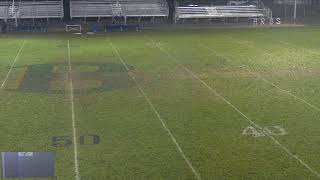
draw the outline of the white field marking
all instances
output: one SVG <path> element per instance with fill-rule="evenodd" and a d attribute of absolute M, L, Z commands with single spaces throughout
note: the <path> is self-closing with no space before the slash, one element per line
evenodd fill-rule
<path fill-rule="evenodd" d="M 287 131 L 283 128 L 279 126 L 268 126 L 264 128 L 269 134 L 277 136 L 283 136 L 287 134 Z M 277 131 L 279 132 L 276 132 Z"/>
<path fill-rule="evenodd" d="M 232 59 L 227 57 L 223 55 L 218 54 L 217 52 L 207 46 L 203 44 L 199 44 L 200 46 L 205 48 L 209 50 L 210 51 L 212 52 L 210 54 L 211 56 L 214 55 L 218 57 L 222 58 L 228 61 L 231 61 Z"/>
<path fill-rule="evenodd" d="M 259 79 L 272 86 L 288 95 L 300 101 L 314 109 L 320 112 L 320 108 L 310 103 L 304 99 L 299 97 L 287 90 L 281 88 L 277 85 L 260 76 L 259 74 L 252 72 L 249 68 L 245 68 L 247 71 L 255 76 Z M 205 45 L 201 44 L 199 45 L 203 47 L 204 47 L 213 52 L 215 52 L 214 50 Z M 223 55 L 215 54 L 219 57 L 221 57 L 225 59 L 229 60 L 231 59 Z M 247 67 L 246 65 L 245 67 Z"/>
<path fill-rule="evenodd" d="M 320 52 L 316 51 L 317 50 L 310 49 L 303 47 L 301 47 L 292 43 L 287 42 L 279 40 L 278 41 L 279 43 L 293 47 L 299 49 L 303 49 L 310 52 L 311 53 L 315 54 L 320 55 Z"/>
<path fill-rule="evenodd" d="M 4 156 L 4 152 L 1 152 L 1 155 L 2 159 L 1 157 L 2 163 L 2 178 L 5 178 L 5 163 Z"/>
<path fill-rule="evenodd" d="M 193 173 L 195 177 L 197 180 L 201 180 L 201 176 L 200 175 L 195 169 L 188 158 L 187 157 L 174 136 L 171 131 L 167 126 L 159 113 L 141 86 L 138 82 L 135 77 L 132 73 L 129 73 L 130 70 L 117 49 L 113 44 L 111 40 L 112 39 L 109 39 L 111 47 L 118 57 L 118 58 L 126 69 L 129 75 L 133 80 L 138 88 L 140 92 L 143 96 L 156 116 L 157 116 L 163 127 L 166 130 L 172 141 L 175 145 L 177 149 L 186 163 Z"/>
<path fill-rule="evenodd" d="M 246 41 L 236 39 L 233 37 L 229 35 L 221 35 L 223 36 L 230 39 L 231 40 L 235 43 L 237 44 L 244 45 L 251 47 L 253 46 L 249 45 L 247 44 L 253 44 L 256 42 L 252 41 L 248 41 L 250 40 Z"/>
<path fill-rule="evenodd" d="M 310 103 L 304 99 L 299 97 L 287 90 L 281 88 L 275 84 L 262 77 L 258 74 L 253 72 L 248 68 L 246 68 L 246 70 L 266 83 L 272 86 L 288 95 L 300 101 L 314 109 L 320 112 L 320 108 Z"/>
<path fill-rule="evenodd" d="M 292 43 L 287 42 L 279 40 L 274 41 L 282 44 L 285 45 L 286 45 L 299 49 L 304 49 L 304 50 L 314 54 L 320 55 L 320 51 L 319 53 L 317 50 L 305 48 Z M 253 41 L 245 41 L 239 40 L 230 36 L 224 35 L 222 35 L 230 39 L 236 43 L 239 44 L 239 42 L 241 43 L 241 42 L 245 42 L 256 43 Z M 251 48 L 253 47 L 245 43 L 242 43 L 242 44 L 242 45 L 246 45 L 246 46 Z"/>
<path fill-rule="evenodd" d="M 6 82 L 8 79 L 15 64 L 20 55 L 21 52 L 25 45 L 25 40 L 24 40 L 16 56 L 15 57 L 15 58 L 7 74 L 0 87 L 0 89 L 4 89 L 2 88 L 4 87 Z"/>
<path fill-rule="evenodd" d="M 187 72 L 195 79 L 197 80 L 207 88 L 216 96 L 218 97 L 227 104 L 231 107 L 243 117 L 252 125 L 258 129 L 262 132 L 268 137 L 277 145 L 283 150 L 290 156 L 296 160 L 312 173 L 318 177 L 320 178 L 320 174 L 312 168 L 297 156 L 295 155 L 288 149 L 277 140 L 273 137 L 267 132 L 243 113 L 234 105 L 229 101 L 221 95 L 214 89 L 196 75 L 190 70 L 179 62 L 177 59 L 172 56 L 165 50 L 162 47 L 158 46 L 156 47 L 165 54 L 170 59 L 175 62 L 180 66 Z"/>
<path fill-rule="evenodd" d="M 72 119 L 73 135 L 74 153 L 74 164 L 75 178 L 76 180 L 80 180 L 79 171 L 78 157 L 77 142 L 77 138 L 75 120 L 74 102 L 74 90 L 72 76 L 72 69 L 71 60 L 70 45 L 70 41 L 68 39 L 68 58 L 69 74 L 70 90 L 70 94 L 71 112 Z"/>
<path fill-rule="evenodd" d="M 268 127 L 264 127 L 265 132 L 269 133 L 270 135 L 277 136 L 283 136 L 287 134 L 286 130 L 279 126 L 266 126 Z M 243 129 L 242 135 L 250 135 L 256 138 L 259 137 L 265 137 L 265 133 L 263 132 L 259 132 L 255 127 L 249 126 Z"/>
<path fill-rule="evenodd" d="M 287 42 L 279 40 L 276 40 L 276 42 L 278 42 L 284 45 L 286 45 L 299 49 L 304 49 L 304 50 L 314 54 L 320 55 L 320 52 L 316 51 L 317 50 L 305 48 L 292 43 Z M 239 44 L 239 42 L 243 42 L 245 41 L 239 40 L 238 40 L 230 36 L 223 35 L 226 37 L 227 37 L 236 43 Z M 242 44 L 242 45 L 246 45 L 246 46 L 251 48 L 253 47 L 247 44 L 243 43 Z M 247 42 L 256 43 L 253 41 L 249 41 Z"/>
<path fill-rule="evenodd" d="M 255 137 L 255 138 L 260 137 L 265 137 L 265 134 L 262 132 L 257 131 L 255 127 L 251 126 L 247 126 L 249 127 L 244 128 L 244 131 L 243 129 L 242 135 L 248 136 L 249 135 Z"/>

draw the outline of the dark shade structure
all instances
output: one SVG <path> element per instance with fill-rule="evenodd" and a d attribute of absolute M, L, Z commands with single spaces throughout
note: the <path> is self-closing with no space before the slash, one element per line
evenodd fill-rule
<path fill-rule="evenodd" d="M 54 156 L 52 153 L 48 152 L 2 152 L 1 155 L 1 177 L 4 178 L 45 178 L 54 177 Z"/>

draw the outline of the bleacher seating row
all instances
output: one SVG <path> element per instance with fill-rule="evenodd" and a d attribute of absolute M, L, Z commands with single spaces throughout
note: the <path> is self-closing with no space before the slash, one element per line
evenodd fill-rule
<path fill-rule="evenodd" d="M 186 6 L 188 7 L 176 7 L 176 20 L 180 19 L 197 18 L 216 18 L 227 17 L 225 18 L 234 17 L 243 17 L 247 18 L 258 17 L 262 17 L 266 15 L 266 9 L 261 9 L 255 6 L 199 6 L 192 7 Z"/>
<path fill-rule="evenodd" d="M 279 0 L 274 0 L 274 3 L 279 4 L 294 5 L 296 3 L 299 5 L 310 5 L 318 3 L 316 2 L 318 1 L 319 4 L 319 0 Z"/>
<path fill-rule="evenodd" d="M 72 18 L 77 17 L 114 17 L 118 16 L 129 17 L 166 17 L 169 13 L 168 6 L 165 0 L 93 0 L 89 1 L 85 0 L 70 0 L 70 13 Z"/>
<path fill-rule="evenodd" d="M 57 1 L 53 2 L 54 1 L 48 1 L 50 2 L 42 1 L 44 2 L 39 2 L 31 3 L 23 2 L 20 4 L 19 5 L 19 16 L 21 16 L 21 18 L 62 18 L 63 16 L 63 5 L 61 1 Z"/>
<path fill-rule="evenodd" d="M 21 18 L 21 19 L 28 18 L 63 18 L 64 14 L 63 7 L 63 1 L 46 1 L 42 0 L 44 1 L 19 1 L 15 2 L 14 7 L 12 3 L 13 2 L 1 2 L 0 5 L 0 19 Z"/>
<path fill-rule="evenodd" d="M 70 0 L 70 12 L 71 18 L 101 17 L 168 17 L 169 13 L 169 9 L 166 0 Z M 0 2 L 0 19 L 8 19 L 17 18 L 21 19 L 34 18 L 61 18 L 64 16 L 63 5 L 63 0 L 39 0 L 35 1 L 29 0 L 25 1 L 16 1 L 14 5 L 13 5 L 12 1 Z M 205 18 L 238 17 L 244 17 L 249 18 L 266 16 L 268 9 L 258 7 L 253 5 L 225 6 L 218 6 L 220 5 L 212 6 L 207 5 L 201 6 L 190 6 L 185 5 L 181 6 L 176 6 L 175 19 Z"/>
<path fill-rule="evenodd" d="M 4 2 L 0 2 L 0 19 L 6 19 L 6 18 L 8 15 L 8 7 L 9 7 L 8 3 Z"/>

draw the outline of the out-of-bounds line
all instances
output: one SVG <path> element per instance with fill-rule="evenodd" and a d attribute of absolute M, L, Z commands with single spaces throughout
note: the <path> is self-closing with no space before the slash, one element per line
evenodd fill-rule
<path fill-rule="evenodd" d="M 260 126 L 253 121 L 247 116 L 242 112 L 241 112 L 239 108 L 238 108 L 225 98 L 219 93 L 204 81 L 201 79 L 185 66 L 182 64 L 175 58 L 167 52 L 167 51 L 157 44 L 151 39 L 158 49 L 162 52 L 170 59 L 176 63 L 180 66 L 187 72 L 195 79 L 197 80 L 207 88 L 216 96 L 218 97 L 227 104 L 231 107 L 243 117 L 253 126 L 259 129 L 277 145 L 283 150 L 290 156 L 296 160 L 312 173 L 318 177 L 320 177 L 320 174 L 312 168 L 297 156 L 295 155 L 288 149 L 277 140 L 273 137 Z"/>
<path fill-rule="evenodd" d="M 167 126 L 159 113 L 141 86 L 138 82 L 135 77 L 132 73 L 130 73 L 129 74 L 130 70 L 117 49 L 113 44 L 111 40 L 112 39 L 109 39 L 111 47 L 118 57 L 118 58 L 121 62 L 127 71 L 130 77 L 132 78 L 138 88 L 140 92 L 144 97 L 146 101 L 156 116 L 157 116 L 163 127 L 167 132 L 170 137 L 172 141 L 175 145 L 177 149 L 186 163 L 193 173 L 195 177 L 197 180 L 201 180 L 201 176 L 200 175 L 195 169 L 188 158 L 187 157 L 179 144 L 169 128 Z"/>
<path fill-rule="evenodd" d="M 76 130 L 75 119 L 74 102 L 74 91 L 72 75 L 72 70 L 70 46 L 70 42 L 68 39 L 68 46 L 67 44 L 68 52 L 68 58 L 69 74 L 68 72 L 70 87 L 70 95 L 71 113 L 72 118 L 73 136 L 74 154 L 74 164 L 75 178 L 76 180 L 80 180 L 79 169 L 78 158 L 77 141 L 76 136 L 77 138 Z"/>
<path fill-rule="evenodd" d="M 306 100 L 297 96 L 289 91 L 284 89 L 280 87 L 274 83 L 264 78 L 258 74 L 252 71 L 248 68 L 245 68 L 248 72 L 252 74 L 261 80 L 277 89 L 290 96 L 300 101 L 314 109 L 320 112 L 320 108 L 312 104 Z M 214 50 L 207 46 L 202 44 L 199 45 L 201 46 L 211 51 L 211 52 L 215 52 Z M 216 54 L 216 56 L 218 56 L 227 60 L 229 60 L 231 59 L 224 56 L 225 55 Z"/>
<path fill-rule="evenodd" d="M 24 40 L 17 54 L 14 59 L 13 63 L 12 63 L 10 68 L 7 74 L 0 87 L 0 89 L 4 89 L 3 88 L 5 85 L 10 75 L 12 70 L 15 65 L 16 62 L 19 57 L 21 52 L 25 45 L 25 42 L 27 41 Z"/>

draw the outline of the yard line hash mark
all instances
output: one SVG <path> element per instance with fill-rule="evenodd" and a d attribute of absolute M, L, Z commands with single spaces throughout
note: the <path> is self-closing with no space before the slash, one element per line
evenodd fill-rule
<path fill-rule="evenodd" d="M 10 75 L 12 70 L 15 65 L 16 62 L 19 57 L 21 52 L 25 45 L 25 42 L 27 41 L 24 40 L 17 54 L 14 59 L 12 64 L 11 65 L 11 66 L 7 74 L 0 87 L 0 89 L 4 89 L 3 88 L 5 85 Z"/>
<path fill-rule="evenodd" d="M 255 76 L 259 79 L 270 85 L 275 88 L 288 95 L 298 100 L 312 108 L 320 112 L 320 108 L 316 106 L 304 99 L 297 96 L 291 92 L 282 88 L 274 83 L 264 78 L 258 74 L 252 71 L 248 68 L 245 68 L 247 71 Z M 202 44 L 199 45 L 209 50 L 214 53 L 216 53 L 216 56 L 223 58 L 230 61 L 230 58 L 228 58 L 223 55 L 217 54 L 214 50 L 207 46 Z M 245 67 L 247 67 L 246 65 Z"/>
<path fill-rule="evenodd" d="M 118 58 L 121 62 L 127 71 L 129 75 L 133 80 L 138 88 L 141 94 L 142 94 L 149 106 L 157 117 L 158 117 L 158 119 L 161 123 L 164 129 L 166 130 L 172 141 L 175 145 L 177 149 L 186 163 L 193 173 L 195 177 L 197 180 L 201 180 L 201 176 L 200 175 L 195 169 L 190 161 L 187 157 L 179 144 L 169 128 L 167 126 L 159 113 L 141 86 L 138 82 L 135 77 L 132 73 L 129 73 L 130 70 L 117 49 L 113 44 L 111 40 L 112 39 L 109 39 L 111 47 L 116 54 Z"/>
<path fill-rule="evenodd" d="M 227 104 L 231 107 L 243 117 L 252 125 L 258 129 L 259 129 L 277 145 L 289 155 L 301 164 L 312 173 L 318 177 L 320 177 L 320 174 L 312 168 L 301 159 L 297 156 L 293 154 L 290 150 L 283 145 L 277 140 L 272 136 L 266 132 L 266 131 L 253 121 L 228 100 L 225 98 L 219 93 L 204 81 L 201 79 L 189 69 L 185 66 L 182 64 L 167 51 L 157 44 L 156 43 L 155 44 L 153 39 L 151 39 L 151 40 L 156 47 L 170 59 L 180 66 L 195 79 L 197 80 L 207 88 L 216 96 L 218 97 Z"/>
<path fill-rule="evenodd" d="M 72 70 L 71 57 L 70 46 L 70 42 L 68 39 L 68 47 L 67 45 L 68 51 L 68 70 L 69 68 L 68 77 L 69 75 L 70 96 L 71 114 L 72 118 L 73 136 L 74 154 L 74 164 L 75 178 L 76 180 L 80 180 L 79 172 L 78 157 L 77 142 L 77 138 L 75 120 L 74 102 L 74 91 L 72 75 Z"/>

